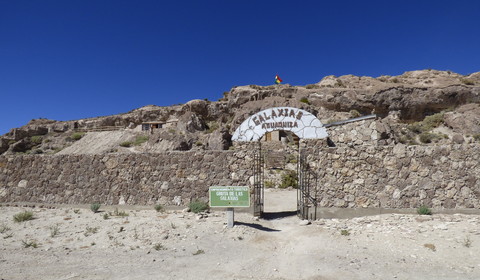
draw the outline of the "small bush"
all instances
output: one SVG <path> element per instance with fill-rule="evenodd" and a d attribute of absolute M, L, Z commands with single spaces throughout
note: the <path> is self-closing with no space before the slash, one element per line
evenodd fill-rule
<path fill-rule="evenodd" d="M 59 226 L 57 223 L 56 225 L 49 227 L 50 231 L 50 235 L 52 238 L 59 234 L 60 228 L 59 230 Z"/>
<path fill-rule="evenodd" d="M 28 247 L 36 248 L 38 247 L 38 243 L 37 245 L 36 241 L 30 241 L 22 240 L 22 244 L 24 247 L 25 248 L 30 248 Z"/>
<path fill-rule="evenodd" d="M 356 118 L 361 116 L 361 115 L 358 110 L 352 109 L 354 110 L 350 110 L 350 112 L 349 112 L 352 118 Z"/>
<path fill-rule="evenodd" d="M 437 113 L 437 114 L 426 116 L 423 121 L 425 128 L 425 129 L 430 130 L 439 126 L 444 122 L 444 114 L 442 113 Z"/>
<path fill-rule="evenodd" d="M 166 250 L 166 249 L 162 244 L 158 243 L 154 245 L 153 248 L 157 251 L 162 250 Z"/>
<path fill-rule="evenodd" d="M 341 233 L 342 236 L 349 236 L 350 235 L 350 231 L 347 229 L 342 229 L 340 233 Z"/>
<path fill-rule="evenodd" d="M 34 136 L 33 135 L 30 139 L 31 142 L 36 145 L 41 144 L 43 141 L 43 137 L 38 135 Z"/>
<path fill-rule="evenodd" d="M 419 139 L 422 143 L 430 143 L 436 139 L 436 135 L 432 133 L 427 132 L 423 132 L 425 133 L 420 134 Z"/>
<path fill-rule="evenodd" d="M 94 234 L 98 232 L 98 227 L 89 227 L 87 226 L 85 231 L 84 234 L 86 237 Z"/>
<path fill-rule="evenodd" d="M 417 209 L 417 213 L 421 215 L 431 215 L 432 213 L 432 211 L 426 206 L 422 206 Z"/>
<path fill-rule="evenodd" d="M 1 225 L 0 226 L 0 234 L 3 234 L 11 230 L 11 228 L 4 224 L 3 224 Z"/>
<path fill-rule="evenodd" d="M 271 181 L 265 181 L 264 184 L 265 188 L 272 188 L 276 185 Z"/>
<path fill-rule="evenodd" d="M 461 82 L 466 85 L 475 85 L 475 82 L 473 80 L 467 79 L 461 79 Z"/>
<path fill-rule="evenodd" d="M 423 121 L 414 123 L 409 125 L 408 128 L 413 132 L 417 134 L 423 133 L 424 132 L 428 132 L 437 127 L 441 125 L 444 121 L 444 114 L 442 113 L 439 113 L 425 117 Z"/>
<path fill-rule="evenodd" d="M 201 249 L 199 249 L 195 252 L 191 254 L 196 255 L 205 254 L 205 251 Z"/>
<path fill-rule="evenodd" d="M 205 133 L 211 133 L 218 129 L 221 126 L 215 121 L 211 121 L 207 123 L 207 131 L 206 129 Z"/>
<path fill-rule="evenodd" d="M 291 170 L 287 170 L 286 173 L 282 174 L 281 183 L 279 187 L 282 188 L 286 188 L 290 187 L 297 188 L 298 186 L 298 181 L 297 174 L 296 172 Z"/>
<path fill-rule="evenodd" d="M 84 135 L 86 133 L 80 132 L 76 132 L 78 133 L 74 133 L 71 137 L 72 140 L 77 141 L 81 139 Z"/>
<path fill-rule="evenodd" d="M 126 141 L 119 144 L 121 147 L 127 147 L 127 148 L 132 146 L 133 142 L 129 141 Z"/>
<path fill-rule="evenodd" d="M 158 212 L 163 212 L 165 211 L 163 206 L 159 204 L 158 204 L 154 206 L 154 209 Z"/>
<path fill-rule="evenodd" d="M 105 220 L 109 219 L 109 214 L 107 213 L 106 212 L 103 216 L 104 221 Z"/>
<path fill-rule="evenodd" d="M 31 220 L 33 219 L 33 212 L 29 211 L 25 211 L 14 215 L 13 218 L 15 222 L 21 222 Z"/>
<path fill-rule="evenodd" d="M 114 212 L 110 214 L 113 216 L 115 216 L 124 217 L 129 216 L 129 214 L 124 211 L 119 211 L 118 208 L 115 208 Z"/>
<path fill-rule="evenodd" d="M 468 248 L 470 248 L 472 246 L 472 242 L 469 237 L 466 237 L 463 242 L 463 245 Z"/>
<path fill-rule="evenodd" d="M 133 141 L 133 145 L 138 146 L 148 141 L 149 140 L 149 136 L 137 136 L 134 142 Z"/>
<path fill-rule="evenodd" d="M 480 141 L 480 134 L 477 134 L 473 135 L 474 140 L 476 141 Z"/>
<path fill-rule="evenodd" d="M 202 201 L 196 200 L 189 204 L 189 208 L 191 212 L 198 213 L 207 210 L 209 207 L 207 203 Z"/>
<path fill-rule="evenodd" d="M 300 102 L 310 105 L 311 104 L 309 100 L 307 99 L 309 98 L 303 97 L 300 99 Z"/>
<path fill-rule="evenodd" d="M 92 212 L 97 213 L 99 210 L 101 206 L 101 204 L 99 203 L 94 203 L 90 205 L 90 208 Z"/>

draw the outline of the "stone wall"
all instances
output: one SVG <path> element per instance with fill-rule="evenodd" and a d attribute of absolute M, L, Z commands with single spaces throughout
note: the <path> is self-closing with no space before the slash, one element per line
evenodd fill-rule
<path fill-rule="evenodd" d="M 91 155 L 17 156 L 0 157 L 0 202 L 28 202 L 80 204 L 98 202 L 106 204 L 136 204 L 145 205 L 159 203 L 166 205 L 184 205 L 197 198 L 207 200 L 208 186 L 215 185 L 246 185 L 252 175 L 251 158 L 246 151 L 224 151 L 188 152 L 168 152 L 156 154 L 121 154 Z"/>
<path fill-rule="evenodd" d="M 320 179 L 320 207 L 371 207 L 394 208 L 414 208 L 424 205 L 435 208 L 480 208 L 480 145 L 476 144 L 432 146 L 406 146 L 401 143 L 394 146 L 363 146 L 310 149 L 308 161 L 314 172 Z"/>
<path fill-rule="evenodd" d="M 148 205 L 159 203 L 166 205 L 187 205 L 193 198 L 207 199 L 208 187 L 214 185 L 252 185 L 252 154 L 255 146 L 239 145 L 232 151 L 200 151 L 170 152 L 150 154 L 64 155 L 29 155 L 0 157 L 0 202 L 81 203 L 100 202 L 104 204 L 133 204 Z M 350 207 L 415 208 L 421 205 L 437 208 L 480 208 L 480 145 L 476 144 L 433 146 L 407 146 L 400 144 L 393 146 L 367 145 L 339 146 L 330 148 L 320 145 L 308 145 L 308 161 L 312 170 L 319 178 L 320 207 Z"/>
<path fill-rule="evenodd" d="M 376 145 L 388 145 L 393 144 L 393 140 L 390 136 L 390 128 L 380 120 L 374 119 L 369 119 L 341 125 L 328 127 L 327 131 L 332 144 L 336 146 L 347 146 Z"/>

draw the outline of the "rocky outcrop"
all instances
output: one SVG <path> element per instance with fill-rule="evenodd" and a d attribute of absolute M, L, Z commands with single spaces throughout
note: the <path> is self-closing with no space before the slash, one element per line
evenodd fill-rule
<path fill-rule="evenodd" d="M 480 134 L 480 104 L 466 104 L 468 105 L 461 106 L 454 111 L 445 113 L 444 117 L 445 125 L 451 128 L 456 132 L 464 134 L 472 134 L 470 135 Z"/>
<path fill-rule="evenodd" d="M 167 149 L 216 149 L 222 147 L 229 148 L 228 141 L 222 137 L 232 134 L 239 125 L 252 114 L 271 107 L 286 106 L 303 109 L 317 116 L 323 123 L 327 123 L 373 113 L 381 120 L 376 128 L 379 134 L 378 140 L 385 144 L 405 142 L 401 133 L 413 122 L 422 121 L 426 116 L 445 111 L 445 130 L 440 132 L 456 143 L 461 142 L 460 136 L 453 137 L 454 133 L 462 135 L 465 141 L 472 141 L 479 138 L 480 125 L 476 117 L 479 113 L 478 105 L 480 101 L 480 72 L 465 76 L 447 71 L 424 70 L 407 72 L 398 76 L 362 77 L 347 75 L 339 77 L 327 76 L 317 83 L 304 86 L 291 86 L 287 84 L 266 86 L 251 85 L 234 87 L 218 101 L 214 102 L 198 99 L 192 100 L 183 105 L 164 107 L 148 105 L 123 114 L 63 122 L 44 119 L 33 120 L 23 127 L 15 129 L 0 138 L 0 153 L 14 153 L 14 151 L 31 152 L 29 145 L 19 141 L 33 136 L 46 135 L 46 141 L 38 146 L 38 151 L 53 152 L 66 147 L 72 143 L 64 140 L 77 131 L 87 131 L 109 129 L 123 130 L 127 131 L 139 129 L 140 124 L 151 121 L 162 122 L 171 121 L 169 127 L 158 133 L 165 135 L 165 130 L 174 130 L 162 141 L 156 141 L 161 147 L 151 147 L 152 152 Z M 221 137 L 210 137 L 212 122 L 220 131 L 228 130 Z M 395 121 L 391 116 L 395 114 Z"/>

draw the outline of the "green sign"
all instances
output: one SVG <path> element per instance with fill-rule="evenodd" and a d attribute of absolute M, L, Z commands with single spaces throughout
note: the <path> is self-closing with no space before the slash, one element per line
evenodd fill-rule
<path fill-rule="evenodd" d="M 250 207 L 250 196 L 249 187 L 243 186 L 213 186 L 209 188 L 209 195 L 210 207 Z"/>

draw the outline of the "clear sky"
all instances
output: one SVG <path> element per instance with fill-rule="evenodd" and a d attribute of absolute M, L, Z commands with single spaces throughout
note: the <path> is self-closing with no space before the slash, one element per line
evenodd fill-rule
<path fill-rule="evenodd" d="M 351 74 L 363 76 L 398 75 L 406 71 L 426 69 L 450 70 L 462 74 L 480 71 L 480 1 L 409 1 L 316 1 L 220 0 L 216 1 L 70 0 L 0 0 L 0 135 L 35 118 L 69 120 L 121 113 L 149 104 L 164 106 L 186 102 L 192 99 L 218 100 L 224 92 L 237 85 L 269 85 L 274 83 L 274 77 L 277 73 L 287 84 L 300 85 L 315 83 L 325 76 Z"/>

